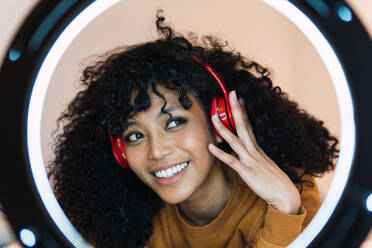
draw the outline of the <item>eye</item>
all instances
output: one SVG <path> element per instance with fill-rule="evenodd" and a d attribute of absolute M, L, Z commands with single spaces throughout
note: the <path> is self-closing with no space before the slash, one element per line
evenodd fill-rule
<path fill-rule="evenodd" d="M 168 122 L 167 127 L 167 129 L 171 129 L 182 125 L 183 124 L 187 122 L 187 120 L 183 118 L 174 118 L 176 119 L 172 119 Z"/>
<path fill-rule="evenodd" d="M 127 142 L 134 142 L 141 138 L 143 138 L 143 134 L 138 132 L 130 134 L 128 134 L 125 138 L 124 140 Z"/>

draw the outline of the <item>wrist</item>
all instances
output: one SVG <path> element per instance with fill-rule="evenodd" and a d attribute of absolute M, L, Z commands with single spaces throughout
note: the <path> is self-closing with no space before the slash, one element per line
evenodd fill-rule
<path fill-rule="evenodd" d="M 281 203 L 272 205 L 274 208 L 282 212 L 295 215 L 299 213 L 301 206 L 301 200 L 299 192 L 296 189 L 296 194 L 293 194 L 291 197 L 287 198 L 283 198 Z"/>

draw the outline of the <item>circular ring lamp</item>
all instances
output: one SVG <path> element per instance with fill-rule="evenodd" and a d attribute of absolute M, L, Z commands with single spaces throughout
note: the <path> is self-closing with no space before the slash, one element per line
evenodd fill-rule
<path fill-rule="evenodd" d="M 80 235 L 65 216 L 54 195 L 46 174 L 41 147 L 41 124 L 43 104 L 50 79 L 60 59 L 72 41 L 85 26 L 96 17 L 121 0 L 66 0 L 54 1 L 42 0 L 34 9 L 26 19 L 8 49 L 8 55 L 3 62 L 0 74 L 0 106 L 3 118 L 1 125 L 1 148 L 3 164 L 0 168 L 0 198 L 5 212 L 15 233 L 25 247 L 91 247 Z M 344 1 L 312 0 L 261 0 L 284 15 L 297 26 L 311 42 L 321 57 L 333 82 L 338 101 L 341 118 L 340 156 L 332 183 L 321 207 L 312 221 L 290 247 L 358 247 L 372 226 L 372 161 L 370 152 L 372 144 L 372 113 L 370 109 L 372 102 L 370 95 L 372 91 L 371 77 L 372 71 L 372 41 L 355 14 Z"/>

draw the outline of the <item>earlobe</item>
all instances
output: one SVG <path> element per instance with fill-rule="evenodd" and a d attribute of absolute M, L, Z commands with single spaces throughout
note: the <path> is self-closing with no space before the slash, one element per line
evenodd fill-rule
<path fill-rule="evenodd" d="M 216 134 L 215 133 L 216 137 L 218 143 L 222 143 L 223 141 L 223 139 L 218 135 Z"/>

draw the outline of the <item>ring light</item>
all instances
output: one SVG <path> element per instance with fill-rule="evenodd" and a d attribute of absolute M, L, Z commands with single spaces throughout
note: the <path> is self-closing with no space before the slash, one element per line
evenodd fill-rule
<path fill-rule="evenodd" d="M 67 219 L 54 196 L 45 171 L 41 147 L 41 121 L 43 105 L 48 85 L 59 60 L 75 37 L 90 21 L 121 0 L 72 1 L 74 0 L 49 1 L 45 0 L 40 2 L 26 20 L 8 50 L 8 55 L 3 62 L 0 74 L 2 84 L 0 104 L 4 118 L 1 124 L 3 140 L 2 144 L 3 164 L 1 168 L 0 193 L 3 207 L 13 228 L 23 244 L 28 247 L 91 247 L 81 236 Z M 341 1 L 301 0 L 262 0 L 285 16 L 297 26 L 311 42 L 324 62 L 333 82 L 339 105 L 341 121 L 340 156 L 334 178 L 321 207 L 312 221 L 290 247 L 354 247 L 362 242 L 372 223 L 372 185 L 370 177 L 372 171 L 369 150 L 372 143 L 372 118 L 369 108 L 372 103 L 369 96 L 372 86 L 368 81 L 370 76 L 372 52 L 371 40 L 355 15 L 345 2 Z"/>

